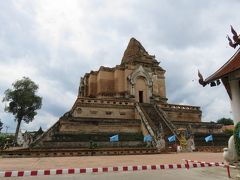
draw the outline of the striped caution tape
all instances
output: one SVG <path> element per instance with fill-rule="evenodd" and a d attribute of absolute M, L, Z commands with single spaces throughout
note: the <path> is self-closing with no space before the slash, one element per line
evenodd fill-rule
<path fill-rule="evenodd" d="M 226 168 L 227 172 L 228 178 L 231 178 L 230 170 L 230 166 L 232 168 L 236 168 L 236 166 L 232 166 L 228 164 L 226 164 L 223 162 L 204 162 L 200 161 L 190 160 L 183 159 L 184 162 L 185 160 L 186 164 L 192 163 L 196 164 L 195 163 L 203 165 L 203 167 L 206 166 L 204 167 L 209 167 L 218 166 Z"/>
<path fill-rule="evenodd" d="M 110 172 L 138 171 L 147 170 L 155 170 L 172 169 L 176 169 L 185 168 L 189 167 L 185 164 L 166 164 L 162 165 L 152 165 L 124 166 L 105 167 L 97 168 L 80 168 L 60 169 L 42 170 L 22 171 L 6 171 L 0 172 L 0 177 L 13 177 L 30 176 L 49 175 L 71 174 L 93 173 Z"/>
<path fill-rule="evenodd" d="M 200 163 L 209 164 L 213 166 L 218 166 L 225 165 L 225 163 L 223 162 L 209 162 L 201 161 L 193 160 L 189 160 L 183 159 L 183 161 L 185 161 L 193 163 Z"/>
<path fill-rule="evenodd" d="M 190 160 L 183 159 L 184 162 L 185 160 L 186 164 L 192 163 L 196 164 L 200 164 L 204 167 L 220 166 L 225 166 L 227 165 L 223 162 L 206 162 L 202 161 Z"/>
<path fill-rule="evenodd" d="M 136 171 L 153 170 L 157 170 L 178 169 L 185 169 L 194 168 L 205 167 L 209 167 L 213 166 L 209 163 L 199 163 L 193 162 L 189 164 L 172 164 L 152 165 L 143 165 L 123 166 L 104 167 L 96 168 L 78 168 L 60 169 L 40 170 L 17 171 L 4 171 L 0 172 L 0 177 L 17 177 L 30 176 L 51 175 L 72 174 L 76 174 L 97 173 L 118 172 Z"/>

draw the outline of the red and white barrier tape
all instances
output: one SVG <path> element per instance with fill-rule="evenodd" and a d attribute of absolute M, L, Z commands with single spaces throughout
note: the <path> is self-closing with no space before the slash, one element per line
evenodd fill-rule
<path fill-rule="evenodd" d="M 182 159 L 187 163 L 185 164 L 194 163 L 206 165 L 209 167 L 210 166 L 216 166 L 225 167 L 227 171 L 228 178 L 231 178 L 230 169 L 230 167 L 234 167 L 229 165 L 230 164 L 226 164 L 223 162 L 210 162 L 210 163 L 198 161 L 190 160 Z M 234 168 L 236 168 L 235 166 Z"/>
<path fill-rule="evenodd" d="M 95 168 L 80 168 L 60 169 L 41 170 L 21 171 L 4 171 L 0 172 L 0 177 L 15 177 L 30 176 L 49 175 L 71 174 L 76 174 L 93 173 L 97 173 L 114 172 L 118 172 L 135 171 L 154 170 L 174 169 L 185 169 L 203 167 L 208 167 L 212 165 L 210 165 L 206 166 L 205 164 L 201 163 L 193 163 L 189 164 L 172 164 L 154 165 L 150 165 L 122 166 L 107 167 Z"/>
<path fill-rule="evenodd" d="M 206 162 L 202 161 L 190 160 L 183 159 L 183 161 L 185 161 L 188 165 L 188 163 L 192 163 L 203 164 L 207 166 L 205 167 L 218 166 L 225 166 L 227 165 L 223 163 L 225 162 Z"/>

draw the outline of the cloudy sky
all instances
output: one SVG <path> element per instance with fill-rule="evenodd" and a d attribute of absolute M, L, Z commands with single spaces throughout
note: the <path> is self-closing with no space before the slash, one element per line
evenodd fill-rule
<path fill-rule="evenodd" d="M 205 78 L 215 71 L 237 51 L 229 47 L 225 36 L 230 33 L 230 23 L 240 32 L 240 21 L 239 16 L 240 2 L 236 0 L 203 0 L 199 1 L 185 0 L 150 0 L 146 1 L 132 0 L 50 0 L 24 0 L 10 1 L 0 0 L 0 99 L 2 99 L 5 91 L 15 80 L 20 79 L 24 76 L 28 76 L 39 85 L 39 95 L 43 97 L 43 105 L 33 123 L 22 124 L 22 129 L 35 130 L 41 126 L 45 129 L 50 127 L 62 115 L 70 109 L 76 99 L 80 77 L 91 70 L 96 70 L 102 65 L 112 67 L 120 63 L 124 51 L 131 37 L 136 37 L 150 54 L 155 55 L 160 64 L 166 71 L 167 98 L 169 103 L 186 104 L 200 106 L 203 112 L 203 121 L 214 121 L 222 117 L 231 117 L 231 110 L 227 94 L 223 86 L 202 88 L 198 83 L 197 72 L 199 68 Z M 9 127 L 8 131 L 15 131 L 14 117 L 4 112 L 5 103 L 0 103 L 0 119 Z"/>

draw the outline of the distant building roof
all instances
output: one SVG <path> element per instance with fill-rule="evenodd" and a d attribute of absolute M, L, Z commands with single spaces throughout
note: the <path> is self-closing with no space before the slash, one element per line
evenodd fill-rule
<path fill-rule="evenodd" d="M 228 74 L 233 72 L 239 69 L 240 69 L 240 49 L 238 49 L 234 55 L 219 69 L 214 73 L 207 78 L 206 78 L 205 82 L 207 83 L 211 83 L 211 82 L 219 79 L 225 77 L 223 76 L 227 76 Z"/>

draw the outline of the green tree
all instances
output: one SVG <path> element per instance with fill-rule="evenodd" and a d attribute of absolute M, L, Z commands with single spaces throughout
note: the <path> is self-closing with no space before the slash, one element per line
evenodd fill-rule
<path fill-rule="evenodd" d="M 4 94 L 3 102 L 8 102 L 8 106 L 7 104 L 4 111 L 11 113 L 15 116 L 15 120 L 17 123 L 15 134 L 15 138 L 14 139 L 15 143 L 17 143 L 17 138 L 19 131 L 22 120 L 23 121 L 27 123 L 33 121 L 35 115 L 37 115 L 37 114 L 36 110 L 40 109 L 42 104 L 42 99 L 41 97 L 36 95 L 36 93 L 38 89 L 38 85 L 35 84 L 31 79 L 27 77 L 24 77 L 20 80 L 18 80 L 12 84 L 13 88 L 14 89 L 7 89 Z"/>
<path fill-rule="evenodd" d="M 225 125 L 233 125 L 234 123 L 232 119 L 228 118 L 222 118 L 218 120 L 217 119 L 217 123 Z"/>
<path fill-rule="evenodd" d="M 8 146 L 13 144 L 14 140 L 14 136 L 12 135 L 8 135 L 3 133 L 1 134 L 0 135 L 0 150 L 8 147 Z"/>

